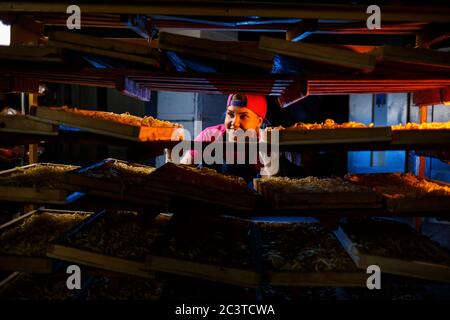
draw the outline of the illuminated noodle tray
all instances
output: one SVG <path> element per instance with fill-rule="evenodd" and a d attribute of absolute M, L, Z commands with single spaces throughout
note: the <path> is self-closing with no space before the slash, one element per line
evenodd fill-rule
<path fill-rule="evenodd" d="M 409 173 L 382 173 L 378 174 L 370 174 L 348 175 L 346 177 L 349 181 L 371 189 L 375 192 L 382 196 L 386 207 L 391 212 L 449 212 L 450 208 L 450 184 L 443 182 L 418 177 Z"/>
<path fill-rule="evenodd" d="M 261 194 L 263 198 L 272 208 L 280 210 L 311 209 L 340 209 L 363 208 L 382 208 L 382 197 L 367 187 L 357 185 L 338 177 L 328 178 L 319 178 L 310 176 L 305 178 L 298 179 L 285 177 L 270 177 L 255 179 L 254 182 L 255 189 Z"/>
<path fill-rule="evenodd" d="M 328 118 L 324 123 L 297 123 L 289 128 L 280 127 L 268 128 L 267 133 L 267 139 L 271 142 L 271 131 L 278 130 L 280 145 L 292 145 L 325 144 L 348 143 L 381 142 L 391 142 L 391 127 L 375 127 L 372 125 L 366 126 L 363 124 L 355 122 L 350 122 L 339 124 Z"/>
<path fill-rule="evenodd" d="M 414 123 L 409 123 L 401 125 L 396 125 L 392 126 L 392 145 L 413 144 L 428 144 L 426 145 L 435 144 L 450 144 L 450 122 L 434 122 L 432 123 L 424 123 L 420 124 Z"/>
<path fill-rule="evenodd" d="M 156 119 L 152 117 L 146 117 L 142 118 L 128 114 L 117 114 L 109 112 L 96 111 L 64 107 L 34 107 L 32 110 L 34 118 L 54 124 L 71 126 L 83 129 L 91 132 L 110 136 L 135 141 L 169 141 L 174 140 L 176 141 L 183 140 L 183 129 L 182 125 Z"/>

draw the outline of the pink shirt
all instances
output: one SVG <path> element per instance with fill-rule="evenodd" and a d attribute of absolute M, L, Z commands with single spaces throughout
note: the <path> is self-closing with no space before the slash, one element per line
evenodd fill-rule
<path fill-rule="evenodd" d="M 220 124 L 220 125 L 211 126 L 204 129 L 194 140 L 194 141 L 201 142 L 212 142 L 219 138 L 220 137 L 226 132 L 226 128 L 224 124 Z M 190 154 L 192 158 L 194 157 L 197 151 L 193 150 L 190 150 Z"/>

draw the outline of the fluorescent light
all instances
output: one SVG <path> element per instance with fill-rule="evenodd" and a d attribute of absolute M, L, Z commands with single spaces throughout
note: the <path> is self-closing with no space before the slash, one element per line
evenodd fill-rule
<path fill-rule="evenodd" d="M 4 45 L 9 46 L 10 44 L 10 39 L 11 35 L 10 26 L 6 25 L 5 26 L 1 20 L 0 23 L 0 45 Z"/>

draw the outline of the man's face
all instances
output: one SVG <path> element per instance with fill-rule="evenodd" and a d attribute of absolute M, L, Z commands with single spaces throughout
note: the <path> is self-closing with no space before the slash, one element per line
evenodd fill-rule
<path fill-rule="evenodd" d="M 230 130 L 234 130 L 241 129 L 245 131 L 251 129 L 258 131 L 263 121 L 263 119 L 254 112 L 246 107 L 228 106 L 227 109 L 225 121 L 225 125 L 226 129 Z"/>

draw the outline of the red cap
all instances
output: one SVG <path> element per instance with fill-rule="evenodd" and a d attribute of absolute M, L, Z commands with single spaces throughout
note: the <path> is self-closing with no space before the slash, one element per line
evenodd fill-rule
<path fill-rule="evenodd" d="M 267 110 L 267 104 L 266 97 L 262 95 L 241 94 L 239 93 L 237 94 L 231 94 L 228 96 L 227 107 L 230 106 L 245 107 L 251 110 L 261 117 L 265 119 L 266 114 Z"/>

